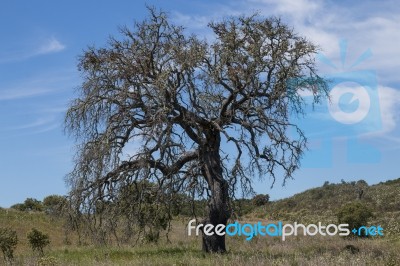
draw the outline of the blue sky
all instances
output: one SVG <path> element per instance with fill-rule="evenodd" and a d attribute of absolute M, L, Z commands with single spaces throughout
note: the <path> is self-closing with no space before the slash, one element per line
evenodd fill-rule
<path fill-rule="evenodd" d="M 263 182 L 256 180 L 256 192 L 268 193 L 275 199 L 291 195 L 311 187 L 320 186 L 325 181 L 335 182 L 365 179 L 369 184 L 400 177 L 397 165 L 400 148 L 399 112 L 400 108 L 400 76 L 397 72 L 400 64 L 400 52 L 397 46 L 400 42 L 400 8 L 395 1 L 353 1 L 349 3 L 341 1 L 282 0 L 192 1 L 172 0 L 166 1 L 146 1 L 150 5 L 154 5 L 167 11 L 173 21 L 186 27 L 188 31 L 212 39 L 210 32 L 206 27 L 208 21 L 258 11 L 263 16 L 280 16 L 300 34 L 305 36 L 320 46 L 322 51 L 318 64 L 322 74 L 335 80 L 332 91 L 337 101 L 334 107 L 322 104 L 305 119 L 299 119 L 310 140 L 310 149 L 303 160 L 303 166 L 285 186 L 281 186 L 281 179 L 271 190 L 268 176 Z M 65 194 L 67 190 L 63 179 L 73 166 L 74 142 L 63 134 L 63 117 L 68 104 L 74 97 L 81 81 L 76 65 L 79 56 L 88 45 L 104 46 L 109 35 L 118 36 L 118 26 L 131 25 L 134 20 L 142 20 L 146 14 L 145 1 L 70 1 L 66 2 L 44 1 L 6 1 L 0 9 L 1 39 L 0 48 L 0 206 L 7 207 L 30 197 L 41 199 L 50 194 Z"/>

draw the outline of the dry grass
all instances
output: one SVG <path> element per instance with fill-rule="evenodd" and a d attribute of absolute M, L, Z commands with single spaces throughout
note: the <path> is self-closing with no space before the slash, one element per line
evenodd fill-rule
<path fill-rule="evenodd" d="M 149 244 L 130 246 L 113 247 L 77 246 L 74 239 L 71 245 L 64 245 L 64 234 L 60 222 L 54 221 L 42 214 L 16 213 L 1 211 L 0 220 L 0 227 L 7 226 L 17 229 L 20 242 L 16 255 L 15 265 L 222 265 L 372 265 L 400 265 L 400 239 L 395 237 L 387 238 L 388 237 L 365 239 L 343 239 L 339 237 L 307 237 L 301 236 L 288 238 L 284 243 L 279 237 L 254 237 L 252 241 L 247 241 L 242 237 L 227 237 L 228 253 L 223 255 L 213 254 L 206 254 L 201 251 L 201 238 L 194 236 L 189 237 L 185 227 L 188 219 L 182 219 L 173 223 L 173 228 L 169 235 L 170 243 L 164 238 L 157 244 Z M 50 247 L 46 252 L 46 257 L 41 259 L 32 254 L 26 242 L 26 234 L 33 226 L 44 232 L 48 233 L 52 242 Z M 346 245 L 354 245 L 360 251 L 353 254 L 350 250 L 345 249 Z"/>

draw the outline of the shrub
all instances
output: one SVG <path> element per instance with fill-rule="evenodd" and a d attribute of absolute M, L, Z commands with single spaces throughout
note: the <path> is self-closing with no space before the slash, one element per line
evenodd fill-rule
<path fill-rule="evenodd" d="M 14 209 L 20 211 L 25 211 L 25 205 L 22 203 L 18 203 L 13 205 L 9 208 Z"/>
<path fill-rule="evenodd" d="M 31 247 L 34 252 L 38 252 L 42 257 L 44 254 L 44 250 L 43 252 L 44 247 L 45 247 L 50 244 L 50 241 L 48 235 L 41 232 L 34 228 L 28 234 L 27 236 Z"/>
<path fill-rule="evenodd" d="M 11 207 L 11 208 L 16 209 L 20 211 L 42 211 L 43 209 L 43 207 L 42 202 L 36 199 L 32 198 L 28 198 L 23 202 L 25 203 L 19 203 L 12 206 Z"/>
<path fill-rule="evenodd" d="M 337 213 L 337 216 L 339 223 L 344 223 L 349 224 L 349 226 L 350 230 L 354 228 L 358 228 L 366 225 L 368 221 L 373 215 L 372 211 L 366 206 L 359 201 L 355 201 L 357 202 L 352 202 L 345 205 L 341 207 Z"/>
<path fill-rule="evenodd" d="M 67 201 L 65 197 L 57 195 L 52 195 L 45 197 L 43 201 L 43 205 L 45 213 L 51 215 L 56 216 L 60 216 L 62 212 L 63 207 L 66 203 Z"/>
<path fill-rule="evenodd" d="M 12 260 L 14 251 L 18 242 L 18 240 L 16 231 L 6 228 L 0 228 L 0 248 L 3 254 L 5 260 Z"/>
<path fill-rule="evenodd" d="M 160 237 L 160 232 L 157 230 L 153 231 L 155 230 L 150 230 L 149 232 L 145 233 L 144 240 L 148 243 L 157 243 Z"/>
<path fill-rule="evenodd" d="M 255 196 L 252 200 L 253 204 L 256 206 L 262 206 L 269 202 L 269 195 L 267 194 L 259 194 Z"/>

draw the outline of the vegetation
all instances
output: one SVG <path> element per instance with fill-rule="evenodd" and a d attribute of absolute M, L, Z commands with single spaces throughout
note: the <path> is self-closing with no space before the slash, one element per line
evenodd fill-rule
<path fill-rule="evenodd" d="M 96 228 L 97 239 L 103 242 L 115 237 L 120 239 L 127 235 L 118 234 L 127 230 L 115 230 L 121 225 L 131 231 L 144 232 L 141 223 L 149 212 L 142 212 L 142 206 L 149 210 L 157 222 L 148 224 L 157 235 L 159 220 L 170 222 L 177 193 L 193 199 L 204 198 L 208 201 L 202 223 L 211 225 L 226 224 L 232 213 L 232 202 L 238 190 L 248 195 L 252 192 L 252 177 L 271 177 L 275 182 L 276 172 L 279 168 L 283 174 L 283 183 L 299 166 L 300 159 L 306 147 L 306 138 L 300 128 L 290 120 L 290 114 L 303 114 L 304 104 L 301 92 L 308 91 L 316 102 L 327 93 L 327 82 L 317 74 L 314 57 L 318 50 L 317 46 L 295 32 L 277 18 L 262 18 L 256 15 L 225 19 L 220 22 L 212 22 L 208 25 L 216 37 L 210 42 L 185 34 L 182 27 L 172 24 L 165 13 L 151 9 L 147 19 L 134 25 L 134 29 L 122 28 L 122 38 L 112 38 L 106 47 L 99 48 L 89 47 L 80 58 L 79 67 L 83 77 L 79 97 L 73 101 L 67 112 L 65 120 L 66 129 L 79 143 L 75 168 L 70 174 L 71 198 L 76 219 L 83 218 Z M 139 195 L 123 215 L 117 201 L 123 190 L 137 185 L 147 191 Z M 209 236 L 203 234 L 203 250 L 210 252 L 225 252 L 225 237 L 217 235 Z M 127 148 L 133 141 L 140 146 L 134 154 L 127 154 Z M 151 207 L 147 201 L 147 195 L 152 196 Z M 120 217 L 116 223 L 113 217 Z"/>
<path fill-rule="evenodd" d="M 54 216 L 58 216 L 62 215 L 63 208 L 67 205 L 67 201 L 66 197 L 58 195 L 52 195 L 45 197 L 43 200 L 43 208 L 46 213 Z"/>
<path fill-rule="evenodd" d="M 33 251 L 33 252 L 37 252 L 40 256 L 43 256 L 44 254 L 44 248 L 50 244 L 49 236 L 34 228 L 28 233 L 27 237 L 29 241 L 29 243 Z"/>
<path fill-rule="evenodd" d="M 356 238 L 326 237 L 292 237 L 283 242 L 277 237 L 256 237 L 251 241 L 246 241 L 241 237 L 228 237 L 229 252 L 223 256 L 205 254 L 196 248 L 201 242 L 200 238 L 187 236 L 187 223 L 192 216 L 175 215 L 167 239 L 164 234 L 160 234 L 157 242 L 148 243 L 144 234 L 138 246 L 134 241 L 116 245 L 117 242 L 109 243 L 106 247 L 93 245 L 89 235 L 82 234 L 80 239 L 77 231 L 70 231 L 63 217 L 55 217 L 45 212 L 23 212 L 13 209 L 0 209 L 0 228 L 8 227 L 15 231 L 19 240 L 14 253 L 14 265 L 21 265 L 212 265 L 267 265 L 349 265 L 349 261 L 353 261 L 355 265 L 395 265 L 400 259 L 400 206 L 398 196 L 400 192 L 400 178 L 367 187 L 360 201 L 354 186 L 357 182 L 332 183 L 297 194 L 292 197 L 277 201 L 270 201 L 265 206 L 255 207 L 252 199 L 239 199 L 234 202 L 244 213 L 236 216 L 242 222 L 271 221 L 271 215 L 280 216 L 276 219 L 286 222 L 309 222 L 337 223 L 337 213 L 348 204 L 356 202 L 368 206 L 374 215 L 366 224 L 371 225 L 381 225 L 384 229 L 384 237 Z M 31 247 L 27 236 L 33 225 L 39 232 L 47 232 L 52 241 L 50 247 L 42 257 L 32 256 Z M 271 212 L 282 206 L 292 206 L 284 212 Z M 311 205 L 317 196 L 319 204 Z M 200 209 L 204 202 L 195 202 Z M 192 204 L 182 204 L 183 209 Z M 328 192 L 331 190 L 338 191 L 338 194 Z M 388 204 L 386 210 L 381 207 Z"/>
<path fill-rule="evenodd" d="M 355 201 L 347 204 L 340 208 L 337 215 L 339 224 L 340 223 L 344 223 L 349 224 L 349 228 L 352 229 L 357 229 L 368 224 L 368 222 L 373 215 L 372 211 L 366 206 L 359 201 Z M 361 236 L 366 236 L 364 231 Z"/>
<path fill-rule="evenodd" d="M 366 185 L 361 201 L 359 198 L 357 183 L 367 183 L 363 181 L 342 182 L 338 184 L 328 183 L 321 187 L 311 189 L 288 198 L 272 202 L 266 206 L 266 210 L 255 210 L 253 214 L 261 211 L 264 218 L 266 214 L 269 219 L 295 220 L 308 223 L 318 220 L 336 223 L 338 219 L 336 215 L 340 208 L 346 204 L 357 200 L 372 210 L 376 217 L 381 222 L 388 224 L 384 220 L 380 220 L 379 217 L 385 217 L 390 213 L 396 216 L 400 207 L 400 179 L 397 179 L 371 186 Z"/>
<path fill-rule="evenodd" d="M 19 203 L 12 206 L 10 207 L 21 211 L 41 211 L 43 210 L 43 206 L 42 202 L 36 199 L 32 198 L 28 198 L 23 202 L 25 203 Z"/>
<path fill-rule="evenodd" d="M 259 194 L 255 196 L 252 200 L 253 204 L 258 207 L 261 206 L 263 206 L 269 202 L 269 195 L 267 194 Z"/>
<path fill-rule="evenodd" d="M 0 228 L 0 248 L 3 254 L 5 262 L 6 261 L 11 261 L 14 257 L 14 251 L 18 243 L 18 239 L 16 231 L 13 230 L 8 228 Z"/>

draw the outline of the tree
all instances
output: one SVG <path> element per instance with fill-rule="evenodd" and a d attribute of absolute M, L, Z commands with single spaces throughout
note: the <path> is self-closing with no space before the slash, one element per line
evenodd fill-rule
<path fill-rule="evenodd" d="M 306 39 L 296 34 L 278 18 L 261 18 L 257 15 L 226 19 L 221 22 L 213 22 L 208 25 L 214 33 L 215 41 L 201 41 L 195 36 L 185 36 L 182 27 L 171 24 L 166 14 L 150 8 L 150 16 L 141 23 L 136 23 L 133 30 L 126 27 L 121 29 L 122 39 L 111 38 L 109 44 L 104 48 L 89 47 L 79 59 L 79 69 L 83 75 L 83 83 L 80 89 L 80 96 L 71 103 L 65 118 L 67 132 L 80 142 L 75 167 L 68 177 L 71 187 L 71 199 L 79 213 L 94 214 L 97 201 L 115 202 L 121 189 L 144 179 L 157 185 L 156 197 L 184 193 L 194 198 L 207 197 L 208 205 L 203 224 L 226 224 L 232 212 L 230 202 L 237 192 L 247 193 L 252 192 L 252 176 L 272 177 L 274 184 L 278 168 L 283 170 L 283 180 L 290 178 L 299 165 L 300 159 L 306 146 L 306 138 L 300 128 L 290 120 L 290 114 L 303 114 L 304 102 L 300 92 L 306 90 L 312 93 L 316 102 L 326 94 L 326 82 L 316 72 L 313 55 L 317 52 L 317 47 Z M 203 250 L 210 252 L 222 252 L 226 250 L 224 236 L 207 236 L 203 234 Z M 129 153 L 131 143 L 136 143 L 135 152 Z M 140 209 L 140 196 L 133 206 Z M 156 200 L 155 204 L 170 204 L 163 201 Z"/>
<path fill-rule="evenodd" d="M 42 256 L 44 255 L 44 250 L 43 250 L 46 246 L 50 244 L 49 236 L 46 234 L 34 228 L 32 228 L 32 230 L 28 233 L 27 237 L 30 245 L 32 249 L 34 252 L 38 252 L 39 255 Z"/>
<path fill-rule="evenodd" d="M 43 207 L 42 202 L 36 199 L 32 198 L 28 198 L 24 201 L 25 209 L 25 210 L 30 211 L 42 211 L 43 209 Z"/>
<path fill-rule="evenodd" d="M 367 182 L 364 180 L 358 180 L 354 185 L 357 196 L 357 199 L 360 200 L 364 197 L 363 196 L 368 188 L 369 187 Z"/>
<path fill-rule="evenodd" d="M 10 207 L 21 211 L 42 211 L 43 209 L 43 207 L 42 202 L 36 199 L 32 198 L 28 198 L 23 202 L 25 203 L 19 203 L 12 206 Z"/>
<path fill-rule="evenodd" d="M 64 196 L 56 195 L 52 195 L 45 197 L 43 200 L 43 206 L 45 213 L 54 216 L 60 216 L 62 212 L 64 206 L 67 204 L 66 199 Z"/>

